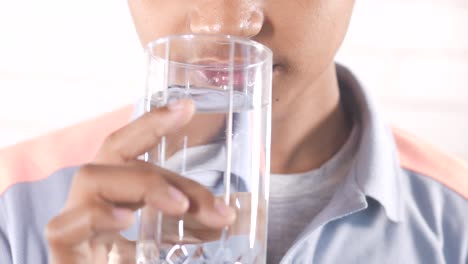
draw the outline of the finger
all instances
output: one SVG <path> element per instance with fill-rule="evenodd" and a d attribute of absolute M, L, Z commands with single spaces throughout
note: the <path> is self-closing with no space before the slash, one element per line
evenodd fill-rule
<path fill-rule="evenodd" d="M 204 243 L 217 240 L 221 237 L 222 230 L 218 229 L 214 229 L 206 226 L 200 223 L 200 222 L 189 215 L 185 215 L 183 219 L 169 216 L 164 216 L 163 221 L 162 230 L 163 228 L 163 234 L 162 238 L 164 243 L 173 244 L 179 243 L 190 244 L 195 244 Z M 183 231 L 183 237 L 179 237 L 179 231 L 181 227 L 181 221 L 182 219 Z"/>
<path fill-rule="evenodd" d="M 89 201 L 100 200 L 118 206 L 135 209 L 146 204 L 150 204 L 168 215 L 181 215 L 186 212 L 189 206 L 189 200 L 180 190 L 168 183 L 163 174 L 172 174 L 172 173 L 148 163 L 143 162 L 139 162 L 138 166 L 118 165 L 113 166 L 105 165 L 88 164 L 80 168 L 74 179 L 75 188 L 71 190 L 67 206 L 74 207 L 84 200 Z"/>
<path fill-rule="evenodd" d="M 234 209 L 226 204 L 223 199 L 215 197 L 207 188 L 192 180 L 172 173 L 169 173 L 164 175 L 168 182 L 176 187 L 188 197 L 190 204 L 188 211 L 189 214 L 203 225 L 211 228 L 220 229 L 233 223 L 236 218 L 236 213 Z"/>
<path fill-rule="evenodd" d="M 120 237 L 115 240 L 114 241 L 111 251 L 108 254 L 108 264 L 133 264 L 135 263 L 136 255 L 136 243 L 132 241 L 129 241 L 124 238 L 120 236 Z"/>
<path fill-rule="evenodd" d="M 131 166 L 127 165 L 115 166 L 90 164 L 82 167 L 75 177 L 77 187 L 70 192 L 70 205 L 75 206 L 72 201 L 78 201 L 99 199 L 116 205 L 125 206 L 129 208 L 139 207 L 145 204 L 153 207 L 168 215 L 179 216 L 188 212 L 204 225 L 214 228 L 221 228 L 232 223 L 235 218 L 235 211 L 224 204 L 223 200 L 214 197 L 210 191 L 197 182 L 178 175 L 172 172 L 141 161 L 134 161 Z M 74 190 L 81 190 L 75 194 Z"/>
<path fill-rule="evenodd" d="M 182 99 L 173 103 L 167 107 L 157 108 L 150 111 L 128 125 L 118 130 L 107 137 L 104 142 L 95 159 L 95 163 L 113 163 L 124 162 L 135 159 L 140 155 L 157 145 L 161 137 L 177 130 L 187 124 L 193 115 L 194 111 L 194 105 L 192 101 L 188 99 Z"/>
<path fill-rule="evenodd" d="M 97 239 L 96 237 L 103 236 L 99 239 L 101 243 L 110 242 L 105 239 L 107 237 L 112 241 L 112 236 L 105 236 L 113 232 L 118 232 L 127 228 L 133 223 L 133 212 L 129 209 L 113 207 L 103 203 L 93 203 L 67 210 L 62 213 L 50 221 L 46 228 L 46 236 L 50 246 L 55 249 L 60 248 L 60 252 L 71 252 L 78 245 L 85 241 L 91 240 L 92 238 Z"/>

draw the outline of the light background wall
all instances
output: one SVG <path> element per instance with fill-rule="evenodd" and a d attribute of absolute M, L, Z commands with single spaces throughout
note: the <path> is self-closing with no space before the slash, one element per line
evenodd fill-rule
<path fill-rule="evenodd" d="M 0 0 L 0 148 L 92 117 L 131 102 L 144 90 L 144 58 L 127 9 L 126 1 L 104 0 L 95 1 L 23 0 Z M 468 158 L 468 0 L 357 0 L 356 10 L 348 36 L 338 56 L 338 60 L 355 71 L 358 76 L 375 97 L 388 120 L 431 141 L 442 148 Z"/>
<path fill-rule="evenodd" d="M 357 0 L 356 11 L 348 37 L 338 57 L 342 61 L 351 67 L 377 99 L 388 120 L 430 141 L 444 149 L 468 159 L 468 0 Z"/>

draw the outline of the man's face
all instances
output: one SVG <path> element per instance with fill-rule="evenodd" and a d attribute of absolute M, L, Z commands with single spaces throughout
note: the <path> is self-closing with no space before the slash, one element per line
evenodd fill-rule
<path fill-rule="evenodd" d="M 354 4 L 354 0 L 128 0 L 130 8 L 141 43 L 144 45 L 156 38 L 168 35 L 190 33 L 218 33 L 235 35 L 251 38 L 266 45 L 272 49 L 274 54 L 274 69 L 273 96 L 277 104 L 281 101 L 285 107 L 294 101 L 295 97 L 300 96 L 302 90 L 313 84 L 332 63 L 337 50 L 345 35 Z"/>

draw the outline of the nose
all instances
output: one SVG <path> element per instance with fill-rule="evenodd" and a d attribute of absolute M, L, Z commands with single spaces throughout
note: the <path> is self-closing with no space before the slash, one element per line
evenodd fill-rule
<path fill-rule="evenodd" d="M 189 16 L 190 29 L 192 33 L 221 34 L 233 35 L 247 38 L 256 36 L 262 29 L 264 19 L 264 15 L 261 0 L 200 0 L 195 3 Z"/>

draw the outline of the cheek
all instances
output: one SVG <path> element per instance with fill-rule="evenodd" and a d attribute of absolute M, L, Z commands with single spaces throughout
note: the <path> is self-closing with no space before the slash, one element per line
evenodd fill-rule
<path fill-rule="evenodd" d="M 353 9 L 353 1 L 337 0 L 326 0 L 302 12 L 298 19 L 289 21 L 281 30 L 286 34 L 282 39 L 286 40 L 284 47 L 291 60 L 291 71 L 305 72 L 309 75 L 317 75 L 324 71 L 334 60 L 335 55 L 343 40 L 347 31 L 351 14 Z M 292 28 L 296 30 L 289 30 Z"/>

